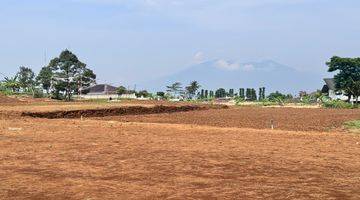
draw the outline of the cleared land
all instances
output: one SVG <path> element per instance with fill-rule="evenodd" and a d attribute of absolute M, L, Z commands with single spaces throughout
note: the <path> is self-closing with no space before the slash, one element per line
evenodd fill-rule
<path fill-rule="evenodd" d="M 356 110 L 291 109 L 287 108 L 239 108 L 202 110 L 167 114 L 159 114 L 97 118 L 75 119 L 42 119 L 26 117 L 20 117 L 19 112 L 32 110 L 53 111 L 57 105 L 47 105 L 1 106 L 7 109 L 0 122 L 0 199 L 360 199 L 360 135 L 341 132 L 341 121 L 358 119 L 360 112 Z M 108 109 L 123 104 L 93 104 L 75 103 L 67 106 Z M 268 130 L 270 118 L 274 120 L 276 130 Z M 133 103 L 126 101 L 126 107 Z M 147 102 L 148 107 L 153 105 Z"/>
<path fill-rule="evenodd" d="M 357 119 L 360 119 L 360 109 L 355 109 L 351 110 L 347 109 L 319 109 L 297 108 L 275 108 L 253 107 L 232 107 L 229 109 L 204 110 L 196 112 L 188 112 L 168 114 L 137 115 L 131 116 L 124 116 L 100 118 L 97 119 L 115 120 L 126 122 L 166 123 L 204 125 L 219 127 L 255 128 L 256 129 L 270 129 L 272 120 L 275 129 L 299 131 L 328 131 L 340 129 L 342 128 L 344 122 Z"/>

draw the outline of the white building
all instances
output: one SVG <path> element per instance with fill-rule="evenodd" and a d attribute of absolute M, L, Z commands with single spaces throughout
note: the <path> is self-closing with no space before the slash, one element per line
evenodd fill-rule
<path fill-rule="evenodd" d="M 326 84 L 323 88 L 322 91 L 324 93 L 328 93 L 329 98 L 333 99 L 334 100 L 340 100 L 347 101 L 348 99 L 349 98 L 345 95 L 344 95 L 342 91 L 336 91 L 335 82 L 333 78 L 325 78 L 324 80 Z M 355 101 L 354 97 L 353 99 L 352 97 L 350 101 Z"/>
<path fill-rule="evenodd" d="M 97 84 L 83 89 L 81 90 L 82 94 L 78 97 L 85 99 L 115 99 L 119 98 L 119 95 L 117 93 L 117 88 L 113 86 L 106 84 Z"/>
<path fill-rule="evenodd" d="M 114 99 L 112 100 L 119 99 L 137 99 L 136 93 L 118 95 L 117 92 L 117 87 L 112 86 L 107 84 L 98 84 L 83 89 L 81 90 L 82 94 L 77 97 L 79 97 L 83 99 Z"/>

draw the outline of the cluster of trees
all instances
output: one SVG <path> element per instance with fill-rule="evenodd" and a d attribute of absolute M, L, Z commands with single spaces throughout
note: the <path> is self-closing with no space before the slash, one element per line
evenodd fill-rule
<path fill-rule="evenodd" d="M 166 86 L 167 90 L 166 91 L 170 96 L 175 97 L 180 97 L 185 98 L 192 99 L 196 97 L 196 94 L 198 94 L 198 96 L 202 94 L 204 97 L 205 93 L 205 91 L 203 91 L 203 89 L 201 94 L 197 93 L 197 92 L 201 86 L 200 85 L 197 81 L 192 81 L 189 85 L 184 88 L 183 88 L 181 83 L 180 82 L 176 82 L 168 86 Z"/>
<path fill-rule="evenodd" d="M 171 97 L 179 98 L 194 99 L 205 99 L 212 98 L 216 97 L 214 91 L 203 89 L 200 90 L 201 86 L 197 81 L 193 81 L 183 88 L 181 83 L 180 82 L 176 82 L 168 86 L 166 86 L 167 90 L 166 89 L 167 94 Z M 161 94 L 163 93 L 161 92 L 157 92 Z M 157 96 L 161 96 L 158 93 Z M 165 92 L 164 95 L 166 95 Z"/>
<path fill-rule="evenodd" d="M 246 88 L 246 91 L 245 88 L 240 88 L 238 93 L 233 92 L 236 90 L 232 89 L 229 89 L 228 93 L 224 88 L 218 88 L 220 89 L 216 90 L 215 95 L 216 98 L 223 98 L 228 97 L 233 98 L 231 97 L 236 97 L 242 100 L 253 101 L 264 99 L 265 99 L 265 89 L 263 86 L 259 91 L 259 98 L 257 97 L 256 90 L 253 88 Z"/>
<path fill-rule="evenodd" d="M 267 98 L 270 101 L 282 101 L 289 100 L 293 99 L 293 96 L 290 94 L 283 94 L 278 91 L 275 92 L 271 93 L 270 93 Z"/>
<path fill-rule="evenodd" d="M 265 87 L 259 88 L 259 98 L 254 88 L 240 88 L 236 94 L 235 89 L 229 89 L 228 92 L 225 88 L 220 88 L 214 91 L 213 90 L 199 89 L 201 88 L 200 84 L 196 81 L 192 81 L 190 84 L 183 89 L 181 82 L 176 82 L 168 86 L 166 91 L 169 96 L 177 98 L 195 99 L 202 99 L 225 98 L 227 97 L 232 98 L 236 97 L 245 100 L 251 101 L 262 100 L 266 98 L 265 93 Z M 166 95 L 165 93 L 162 95 Z M 156 95 L 159 96 L 161 95 Z"/>
<path fill-rule="evenodd" d="M 134 94 L 138 97 L 143 97 L 145 98 L 153 96 L 150 94 L 152 93 L 150 93 L 146 90 L 141 90 L 139 91 L 127 89 L 127 88 L 123 86 L 119 86 L 117 89 L 117 93 L 118 95 L 129 94 Z"/>
<path fill-rule="evenodd" d="M 3 78 L 5 79 L 0 82 L 0 90 L 3 91 L 10 91 L 11 93 L 15 93 L 19 92 L 31 94 L 34 96 L 38 93 L 38 87 L 39 83 L 36 78 L 36 76 L 32 69 L 24 66 L 21 66 L 18 71 L 14 77 L 5 77 Z"/>
<path fill-rule="evenodd" d="M 265 87 L 261 87 L 260 89 L 259 87 L 259 99 L 260 101 L 266 99 L 266 92 L 265 94 L 266 90 Z"/>
<path fill-rule="evenodd" d="M 36 93 L 42 93 L 44 91 L 53 98 L 60 99 L 71 100 L 72 94 L 79 94 L 82 88 L 90 86 L 92 84 L 96 83 L 96 74 L 92 70 L 88 68 L 86 64 L 80 61 L 77 56 L 68 50 L 64 50 L 59 56 L 51 60 L 48 66 L 43 67 L 37 76 L 31 68 L 27 67 L 20 67 L 18 73 L 13 77 L 6 77 L 1 83 L 3 90 L 10 90 L 13 92 L 32 93 L 34 97 Z"/>
<path fill-rule="evenodd" d="M 342 58 L 337 56 L 333 56 L 327 64 L 329 68 L 328 69 L 329 72 L 333 72 L 337 71 L 338 72 L 334 77 L 335 82 L 335 86 L 337 90 L 342 92 L 348 97 L 348 101 L 350 101 L 351 97 L 354 97 L 357 104 L 358 98 L 360 95 L 360 58 Z"/>

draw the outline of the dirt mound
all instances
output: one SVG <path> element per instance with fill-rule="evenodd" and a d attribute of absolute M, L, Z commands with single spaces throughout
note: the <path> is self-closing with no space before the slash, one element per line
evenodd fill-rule
<path fill-rule="evenodd" d="M 20 101 L 18 100 L 17 99 L 8 97 L 2 94 L 0 94 L 0 104 L 5 104 L 16 103 Z"/>
<path fill-rule="evenodd" d="M 201 106 L 187 105 L 189 106 L 167 106 L 160 105 L 152 107 L 132 106 L 115 108 L 101 109 L 80 110 L 64 111 L 42 112 L 26 112 L 22 113 L 22 116 L 28 116 L 38 118 L 46 118 L 50 119 L 65 118 L 70 118 L 91 117 L 104 117 L 108 116 L 131 115 L 153 114 L 162 113 L 166 113 L 183 112 L 199 110 L 206 110 L 212 108 L 227 108 L 223 106 L 219 107 Z"/>

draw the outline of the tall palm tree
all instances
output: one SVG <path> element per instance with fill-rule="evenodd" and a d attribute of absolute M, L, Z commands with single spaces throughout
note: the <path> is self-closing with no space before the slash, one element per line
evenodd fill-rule
<path fill-rule="evenodd" d="M 181 83 L 180 82 L 176 82 L 171 85 L 170 86 L 166 86 L 167 88 L 167 92 L 172 93 L 174 97 L 178 97 L 178 96 L 182 91 Z"/>
<path fill-rule="evenodd" d="M 195 95 L 197 90 L 201 87 L 199 83 L 196 81 L 192 81 L 189 86 L 186 87 L 186 91 L 189 97 L 190 98 L 191 98 Z"/>

